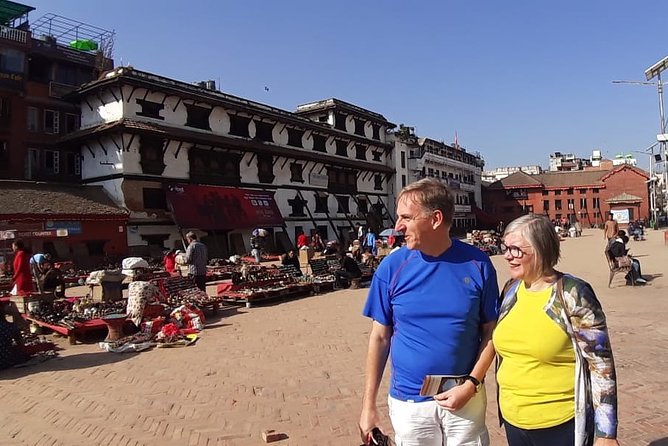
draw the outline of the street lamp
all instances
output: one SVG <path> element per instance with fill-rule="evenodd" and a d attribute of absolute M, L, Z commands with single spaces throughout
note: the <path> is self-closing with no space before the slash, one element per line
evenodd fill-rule
<path fill-rule="evenodd" d="M 661 73 L 668 68 L 668 55 L 647 69 L 645 72 L 646 79 L 649 81 L 656 77 L 659 97 L 660 125 L 660 133 L 656 136 L 661 148 L 660 152 L 663 156 L 664 163 L 668 158 L 668 152 L 666 142 L 668 140 L 668 136 L 666 136 L 666 123 L 664 115 L 663 88 L 663 84 L 661 80 Z M 664 164 L 663 175 L 664 179 L 663 183 L 664 191 L 664 199 L 668 194 L 668 170 Z M 665 204 L 668 200 L 663 199 Z"/>

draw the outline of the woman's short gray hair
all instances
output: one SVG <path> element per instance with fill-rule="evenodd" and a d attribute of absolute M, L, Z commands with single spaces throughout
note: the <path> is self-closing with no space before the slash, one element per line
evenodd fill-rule
<path fill-rule="evenodd" d="M 504 232 L 504 236 L 511 233 L 516 233 L 529 243 L 535 254 L 534 259 L 534 267 L 539 274 L 543 275 L 556 265 L 560 258 L 560 241 L 553 224 L 546 216 L 535 214 L 527 214 L 516 219 L 509 223 Z"/>

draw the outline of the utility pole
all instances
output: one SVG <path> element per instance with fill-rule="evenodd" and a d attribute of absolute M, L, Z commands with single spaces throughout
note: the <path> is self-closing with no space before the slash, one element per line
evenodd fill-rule
<path fill-rule="evenodd" d="M 659 97 L 660 125 L 660 134 L 656 136 L 660 144 L 660 151 L 664 165 L 663 174 L 663 182 L 664 212 L 668 211 L 668 158 L 667 160 L 668 153 L 666 143 L 668 140 L 668 135 L 666 135 L 666 124 L 664 111 L 663 90 L 663 86 L 661 78 L 661 73 L 668 68 L 668 55 L 650 67 L 645 72 L 646 79 L 649 81 L 655 77 L 657 78 L 657 85 Z"/>

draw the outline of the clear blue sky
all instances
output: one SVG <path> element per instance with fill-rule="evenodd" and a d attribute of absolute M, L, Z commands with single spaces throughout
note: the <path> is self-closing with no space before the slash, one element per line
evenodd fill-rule
<path fill-rule="evenodd" d="M 592 149 L 600 148 L 607 157 L 642 149 L 654 143 L 659 127 L 657 87 L 612 84 L 612 80 L 644 80 L 644 70 L 668 54 L 668 0 L 625 1 L 586 0 L 540 1 L 531 0 L 425 1 L 421 2 L 340 0 L 323 1 L 208 1 L 152 1 L 126 0 L 104 1 L 37 0 L 27 3 L 38 8 L 31 15 L 32 21 L 50 12 L 116 31 L 114 56 L 117 63 L 185 81 L 216 79 L 222 91 L 292 111 L 300 104 L 333 96 L 382 114 L 391 121 L 416 127 L 417 134 L 452 143 L 456 131 L 460 145 L 472 151 L 481 151 L 487 168 L 526 164 L 548 165 L 548 155 L 555 150 L 589 157 Z M 640 167 L 648 167 L 648 156 L 638 155 Z"/>

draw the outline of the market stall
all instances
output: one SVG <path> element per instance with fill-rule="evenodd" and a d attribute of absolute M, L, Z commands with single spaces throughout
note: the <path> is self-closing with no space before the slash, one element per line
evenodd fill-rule
<path fill-rule="evenodd" d="M 279 298 L 284 299 L 303 296 L 311 294 L 313 290 L 313 285 L 308 279 L 298 275 L 296 270 L 274 266 L 268 267 L 246 264 L 240 270 L 240 277 L 230 282 L 221 283 L 217 287 L 217 297 L 222 301 L 233 303 L 241 303 L 250 308 L 252 304 Z"/>

